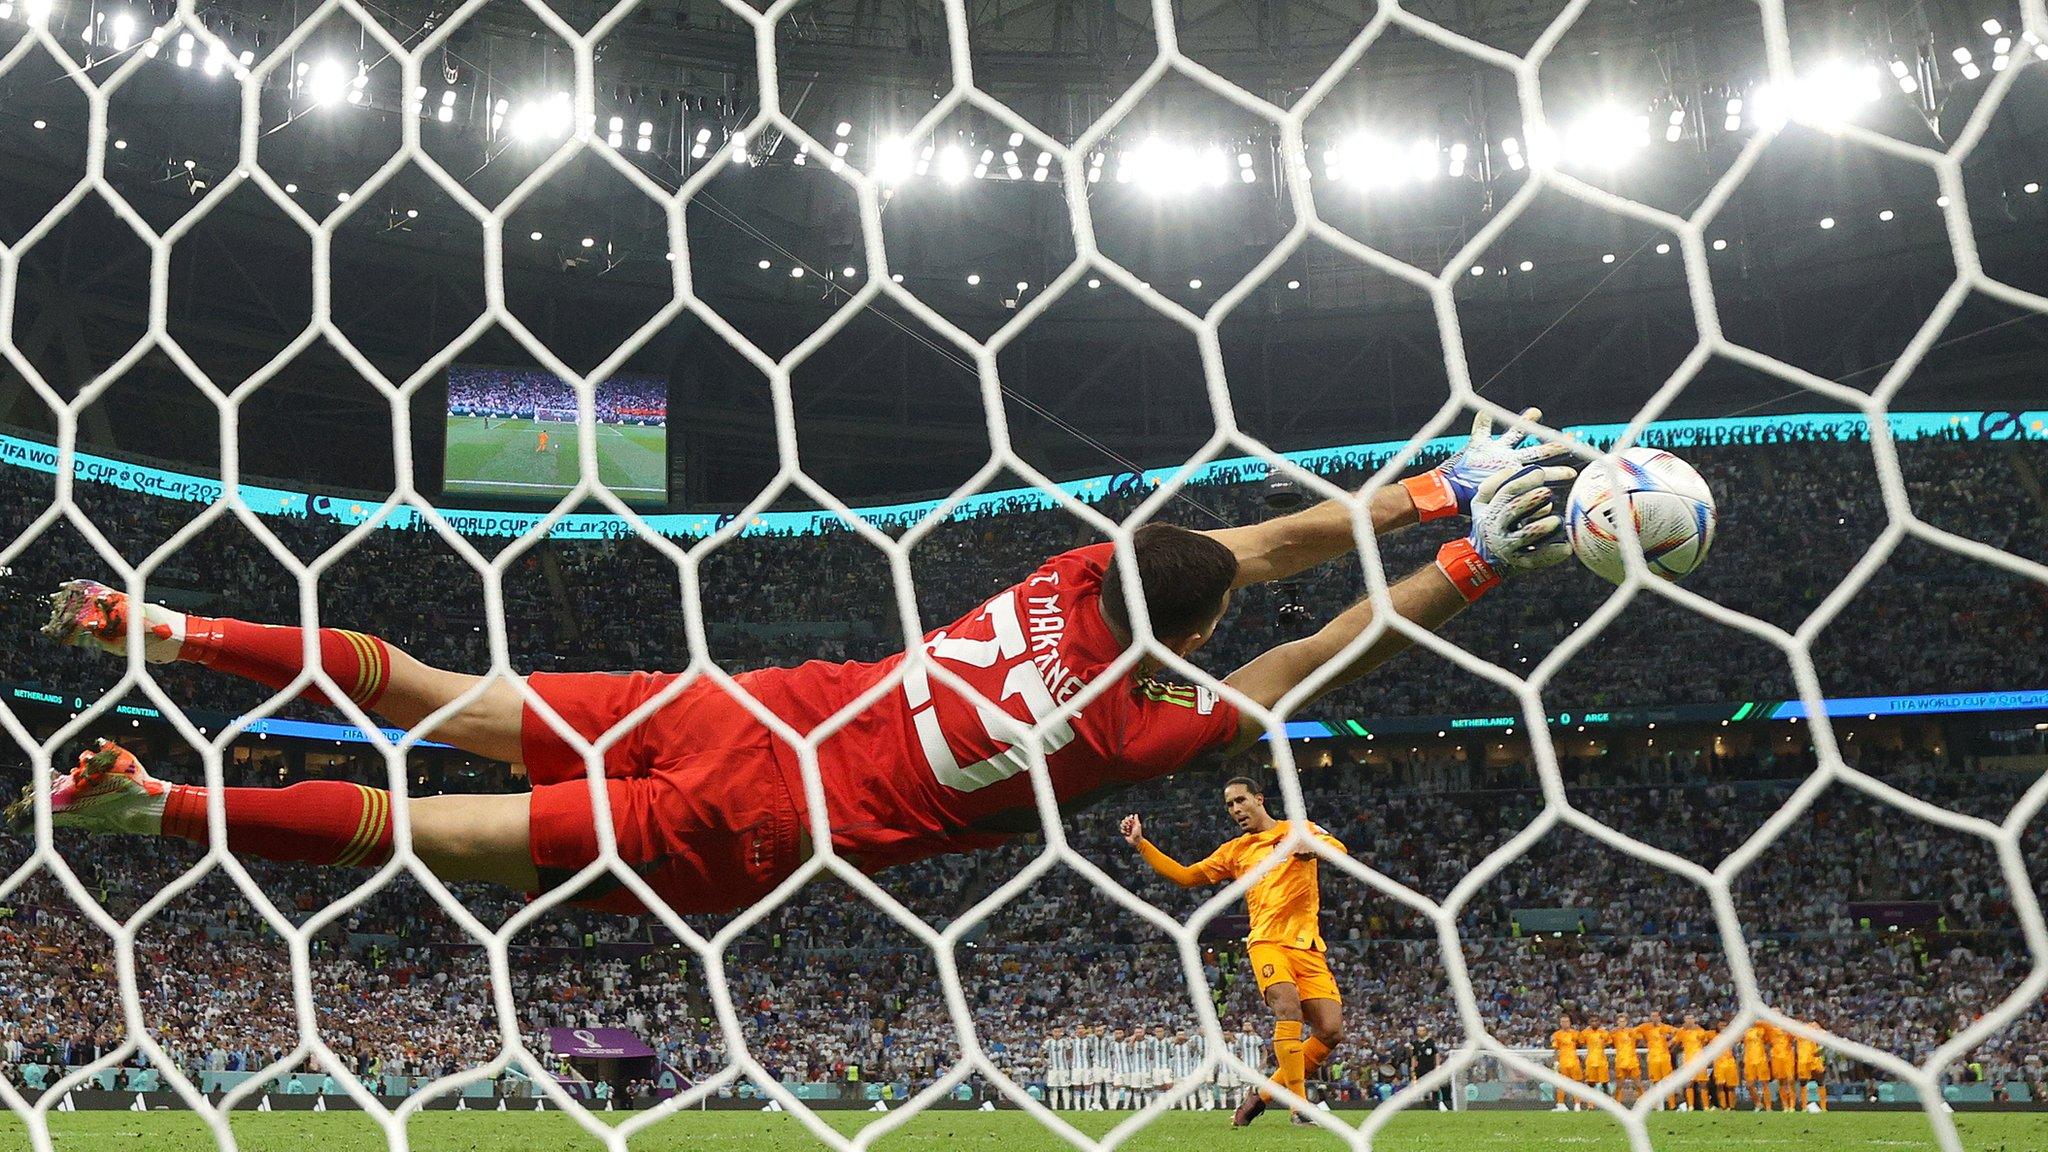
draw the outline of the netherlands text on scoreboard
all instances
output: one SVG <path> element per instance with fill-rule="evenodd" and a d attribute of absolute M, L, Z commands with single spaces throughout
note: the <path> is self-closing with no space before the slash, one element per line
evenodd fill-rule
<path fill-rule="evenodd" d="M 613 539 L 633 535 L 635 520 L 655 533 L 679 539 L 700 539 L 724 528 L 736 518 L 732 513 L 666 513 L 624 518 L 609 514 L 564 514 L 436 508 L 436 512 L 457 533 L 473 536 L 519 536 L 539 529 L 557 539 Z M 1862 418 L 1835 413 L 1658 421 L 1645 426 L 1640 442 L 1673 448 L 1784 443 L 1868 441 L 1868 427 Z M 351 527 L 371 520 L 392 528 L 425 528 L 427 519 L 416 506 L 354 495 L 313 494 L 242 483 L 236 488 L 242 502 L 259 515 L 327 518 Z M 1975 440 L 2048 439 L 2048 411 L 1942 411 L 1889 413 L 1888 423 L 1892 438 L 1902 441 L 1941 437 Z M 1235 457 L 1182 468 L 1160 468 L 1084 478 L 1056 485 L 1064 495 L 1085 503 L 1146 492 L 1173 481 L 1189 484 L 1235 483 L 1263 479 L 1268 465 L 1257 457 Z M 69 470 L 76 478 L 172 500 L 210 504 L 222 498 L 224 485 L 217 479 L 76 451 L 69 457 Z M 856 508 L 852 512 L 880 528 L 908 526 L 945 507 L 959 519 L 1055 508 L 1055 498 L 1034 487 L 976 494 L 953 502 L 931 500 Z M 1408 441 L 1390 440 L 1283 453 L 1281 458 L 1311 474 L 1378 468 L 1411 446 Z M 846 529 L 836 512 L 761 512 L 740 529 L 745 535 L 811 535 Z M 0 464 L 54 475 L 64 464 L 58 447 L 0 433 Z M 1566 426 L 1565 435 L 1605 449 L 1627 429 L 1624 423 Z M 1463 436 L 1439 437 L 1413 446 L 1417 453 L 1445 453 L 1461 445 Z"/>

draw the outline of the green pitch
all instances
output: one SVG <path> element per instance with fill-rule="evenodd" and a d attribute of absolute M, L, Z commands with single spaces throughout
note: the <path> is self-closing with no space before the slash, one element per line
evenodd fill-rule
<path fill-rule="evenodd" d="M 579 467 L 574 422 L 514 420 L 487 420 L 481 417 L 452 416 L 447 419 L 444 490 L 451 494 L 551 500 L 568 491 L 577 482 Z M 600 425 L 596 431 L 600 480 L 628 502 L 663 502 L 667 491 L 666 428 L 631 425 Z M 538 450 L 540 432 L 550 439 L 546 451 Z"/>
<path fill-rule="evenodd" d="M 1936 1148 L 1927 1120 L 1917 1112 L 1888 1113 L 1663 1115 L 1648 1125 L 1655 1148 L 1675 1152 L 1804 1152 L 1893 1152 Z M 1627 1144 L 1616 1124 L 1600 1115 L 1538 1112 L 1478 1112 L 1459 1114 L 1411 1113 L 1395 1119 L 1373 1144 L 1389 1152 L 1625 1152 Z M 421 1114 L 408 1127 L 411 1146 L 424 1152 L 589 1152 L 603 1147 L 562 1114 L 474 1112 Z M 786 1114 L 728 1112 L 682 1113 L 639 1135 L 630 1146 L 637 1152 L 731 1149 L 747 1152 L 810 1152 L 823 1148 L 797 1120 Z M 1138 1152 L 1174 1152 L 1197 1146 L 1208 1152 L 1337 1152 L 1347 1146 L 1321 1129 L 1296 1128 L 1273 1116 L 1241 1132 L 1229 1129 L 1227 1113 L 1168 1113 L 1122 1146 Z M 55 1148 L 67 1152 L 209 1152 L 216 1147 L 208 1130 L 190 1113 L 63 1113 L 51 1117 Z M 1023 1152 L 1071 1152 L 1071 1147 L 1020 1113 L 925 1113 L 876 1143 L 877 1152 L 942 1152 L 962 1148 Z M 381 1131 L 361 1113 L 237 1113 L 232 1124 L 241 1152 L 388 1152 Z M 2048 1148 L 2048 1113 L 1960 1113 L 1953 1117 L 1968 1152 L 2011 1152 Z M 1100 1136 L 1129 1114 L 1083 1113 L 1068 1117 L 1084 1134 Z M 0 1149 L 12 1152 L 30 1147 L 19 1119 L 0 1115 Z M 866 1112 L 824 1113 L 832 1127 L 849 1135 L 880 1117 Z"/>

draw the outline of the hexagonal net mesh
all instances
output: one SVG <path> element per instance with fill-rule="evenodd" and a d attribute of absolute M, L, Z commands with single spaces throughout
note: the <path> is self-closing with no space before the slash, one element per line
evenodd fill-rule
<path fill-rule="evenodd" d="M 88 76 L 40 24 L 50 6 L 28 5 L 32 29 L 0 63 L 0 72 L 45 53 L 76 82 L 92 107 L 87 177 L 0 259 L 0 344 L 61 425 L 56 500 L 1 564 L 49 524 L 68 519 L 138 595 L 153 570 L 217 518 L 238 517 L 299 581 L 307 626 L 321 575 L 378 526 L 376 516 L 310 565 L 277 542 L 243 500 L 234 448 L 223 451 L 221 499 L 146 558 L 123 557 L 73 503 L 71 468 L 82 409 L 150 348 L 161 349 L 213 401 L 231 432 L 240 402 L 306 346 L 330 344 L 403 413 L 411 392 L 489 326 L 499 326 L 578 393 L 581 480 L 550 516 L 516 545 L 487 560 L 418 494 L 407 458 L 384 514 L 408 506 L 484 579 L 494 672 L 511 680 L 501 587 L 506 568 L 574 506 L 598 500 L 679 568 L 694 599 L 698 566 L 757 510 L 793 490 L 835 513 L 887 556 L 905 620 L 918 620 L 908 551 L 964 497 L 1005 467 L 1120 544 L 1178 491 L 1195 467 L 1231 451 L 1254 455 L 1316 493 L 1349 502 L 1366 541 L 1365 503 L 1429 441 L 1477 409 L 1515 420 L 1475 389 L 1463 357 L 1453 279 L 1545 192 L 1670 233 L 1679 240 L 1698 343 L 1613 447 L 1626 448 L 1708 361 L 1721 356 L 1865 414 L 1889 523 L 1864 560 L 1806 621 L 1790 632 L 1650 578 L 1633 541 L 1624 591 L 1525 677 L 1496 666 L 1393 615 L 1376 548 L 1360 549 L 1380 620 L 1361 647 L 1389 626 L 1515 696 L 1528 726 L 1545 801 L 1541 814 L 1437 901 L 1301 836 L 1303 801 L 1283 726 L 1289 704 L 1268 712 L 1157 645 L 1142 617 L 1119 674 L 1146 652 L 1229 697 L 1268 726 L 1286 810 L 1298 829 L 1283 847 L 1308 851 L 1433 923 L 1467 1039 L 1443 1065 L 1351 1127 L 1324 1113 L 1314 1118 L 1362 1149 L 1391 1116 L 1483 1058 L 1551 1083 L 1615 1115 L 1636 1147 L 1648 1148 L 1647 1098 L 1631 1108 L 1567 1082 L 1487 1032 L 1459 944 L 1457 916 L 1483 885 L 1555 827 L 1568 826 L 1707 891 L 1743 1011 L 1701 1060 L 1711 1060 L 1759 1017 L 1875 1066 L 1918 1089 L 1943 1148 L 1960 1148 L 1953 1122 L 1937 1108 L 1939 1073 L 2048 990 L 2048 937 L 2020 854 L 2020 832 L 2048 797 L 2045 779 L 2001 822 L 1954 814 L 1850 768 L 1837 750 L 1809 646 L 1907 537 L 2048 584 L 2043 566 L 1930 526 L 1910 510 L 1886 408 L 1971 292 L 2044 314 L 2048 300 L 1992 279 L 1978 262 L 1960 170 L 2021 68 L 2001 72 L 1951 148 L 1939 152 L 1844 123 L 1814 125 L 1934 173 L 1943 194 L 1956 278 L 1876 388 L 1861 393 L 1741 346 L 1723 335 L 1707 267 L 1706 230 L 1779 129 L 1760 130 L 1698 208 L 1683 217 L 1615 195 L 1559 169 L 1536 72 L 1588 5 L 1574 0 L 1522 57 L 1502 52 L 1386 2 L 1291 110 L 1260 99 L 1180 51 L 1173 3 L 1155 0 L 1157 58 L 1091 129 L 1064 145 L 976 86 L 963 0 L 944 0 L 954 81 L 908 137 L 915 139 L 966 106 L 1001 122 L 1054 158 L 1067 195 L 1075 261 L 989 339 L 975 339 L 892 279 L 881 224 L 882 184 L 851 166 L 833 169 L 856 193 L 869 278 L 822 327 L 779 359 L 762 351 L 694 294 L 684 207 L 757 133 L 773 130 L 817 154 L 827 151 L 781 107 L 775 26 L 799 0 L 757 10 L 738 0 L 721 1 L 756 37 L 760 115 L 673 194 L 605 145 L 596 118 L 594 49 L 634 12 L 629 1 L 581 33 L 540 0 L 527 4 L 575 55 L 573 127 L 559 149 L 502 203 L 488 208 L 421 148 L 419 117 L 405 117 L 402 148 L 358 190 L 357 202 L 412 164 L 483 226 L 488 307 L 468 334 L 409 380 L 388 380 L 333 321 L 329 260 L 336 232 L 354 207 L 315 220 L 257 162 L 257 89 L 286 53 L 245 67 L 183 1 L 157 40 L 189 29 L 242 85 L 241 163 L 171 229 L 155 231 L 107 181 L 107 100 L 144 59 Z M 722 1073 L 617 1126 L 599 1120 L 545 1076 L 538 1086 L 607 1147 L 620 1150 L 640 1130 L 745 1078 L 837 1149 L 870 1145 L 975 1075 L 1076 1147 L 1114 1146 L 1223 1065 L 1245 1078 L 1262 1077 L 1225 1038 L 1206 995 L 1192 996 L 1208 1051 L 1200 1068 L 1100 1142 L 1089 1140 L 1003 1074 L 976 1033 L 954 956 L 964 934 L 1063 865 L 1174 942 L 1189 987 L 1207 991 L 1195 934 L 1260 875 L 1244 876 L 1182 923 L 1127 890 L 1071 847 L 1056 816 L 1038 737 L 1095 697 L 1083 691 L 1026 738 L 1047 848 L 1031 865 L 942 931 L 930 927 L 833 850 L 815 753 L 847 715 L 800 734 L 754 699 L 743 702 L 775 735 L 800 749 L 817 853 L 772 893 L 709 938 L 690 928 L 619 860 L 609 819 L 600 820 L 601 857 L 585 875 L 616 874 L 702 959 L 732 1062 Z M 2036 963 L 2023 985 L 1917 1065 L 1782 1015 L 1762 1001 L 1732 900 L 1731 883 L 1825 788 L 1839 783 L 1992 847 Z M 1565 794 L 1540 695 L 1548 682 L 1616 614 L 1638 595 L 1660 596 L 1776 647 L 1792 664 L 1820 767 L 1740 849 L 1711 871 L 1576 810 Z M 961 1059 L 906 1105 L 848 1138 L 824 1123 L 749 1053 L 724 965 L 726 946 L 821 873 L 836 876 L 932 950 Z M 1428 294 L 1437 317 L 1451 393 L 1439 412 L 1361 492 L 1343 492 L 1288 462 L 1233 420 L 1218 327 L 1285 259 L 1316 241 Z M 1318 218 L 1302 123 L 1376 39 L 1396 28 L 1515 75 L 1533 177 L 1441 270 L 1423 270 L 1379 252 Z M 1194 335 L 1217 430 L 1204 448 L 1121 524 L 1073 498 L 1019 457 L 1009 442 L 996 357 L 1078 282 L 1103 276 Z M 510 937 L 563 900 L 566 887 L 542 897 L 495 931 L 478 922 L 417 860 L 407 831 L 404 758 L 420 733 L 392 743 L 355 704 L 340 705 L 386 756 L 399 798 L 393 859 L 343 900 L 302 925 L 288 921 L 225 847 L 225 822 L 216 799 L 208 858 L 121 922 L 102 910 L 52 846 L 48 788 L 54 761 L 131 687 L 149 695 L 203 758 L 210 792 L 222 788 L 224 750 L 251 724 L 312 684 L 344 698 L 308 643 L 309 672 L 230 730 L 202 734 L 146 674 L 137 643 L 122 683 L 47 741 L 37 742 L 10 712 L 4 722 L 36 769 L 36 853 L 0 887 L 3 895 L 46 868 L 115 943 L 128 1040 L 96 1066 L 109 1067 L 140 1049 L 227 1149 L 235 1144 L 225 1116 L 266 1081 L 264 1075 L 210 1103 L 148 1034 L 140 1001 L 136 936 L 149 919 L 213 868 L 227 874 L 289 946 L 299 1047 L 269 1072 L 332 1053 L 314 1025 L 310 937 L 407 871 L 487 953 L 504 1042 L 498 1057 L 388 1109 L 350 1076 L 338 1082 L 404 1149 L 409 1116 L 428 1099 L 536 1059 L 520 1035 L 507 972 Z M 1098 247 L 1087 194 L 1087 157 L 1123 116 L 1172 73 L 1274 125 L 1281 142 L 1295 223 L 1272 253 L 1199 315 L 1157 291 Z M 790 374 L 880 296 L 915 316 L 975 364 L 995 451 L 985 470 L 899 540 L 883 535 L 805 473 L 796 445 Z M 686 551 L 656 532 L 598 481 L 593 389 L 685 308 L 759 369 L 772 388 L 781 473 L 752 509 Z M 587 152 L 664 206 L 674 252 L 675 300 L 589 373 L 573 371 L 505 305 L 505 220 L 570 159 Z M 313 321 L 266 372 L 224 388 L 181 350 L 165 323 L 170 247 L 242 184 L 255 186 L 313 240 Z M 16 349 L 12 333 L 20 255 L 90 194 L 101 196 L 153 251 L 149 338 L 66 401 Z M 486 0 L 468 0 L 418 44 L 398 43 L 356 0 L 324 0 L 282 44 L 288 49 L 331 13 L 347 12 L 402 66 L 404 92 L 419 92 L 423 62 Z M 31 1105 L 8 1083 L 0 1091 L 40 1152 L 52 1148 L 48 1112 L 93 1069 L 80 1069 Z M 1771 79 L 1794 79 L 1783 0 L 1760 3 Z M 593 789 L 601 788 L 603 749 L 625 732 L 584 741 L 522 683 L 524 699 L 585 757 Z M 913 632 L 905 669 L 974 692 L 927 655 Z M 2022 4 L 2030 43 L 2048 36 L 2043 0 Z M 699 655 L 685 679 L 710 678 L 743 695 L 733 680 Z M 692 608 L 691 651 L 706 652 L 701 609 Z M 427 731 L 482 692 L 482 685 L 420 727 Z M 1603 457 L 1566 439 L 1582 459 Z M 1694 1071 L 1677 1069 L 1666 1094 Z"/>

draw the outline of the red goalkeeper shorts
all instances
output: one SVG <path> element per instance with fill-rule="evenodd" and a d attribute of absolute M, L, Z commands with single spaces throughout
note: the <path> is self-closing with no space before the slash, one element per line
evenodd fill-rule
<path fill-rule="evenodd" d="M 802 813 L 774 754 L 770 732 L 717 684 L 700 678 L 605 750 L 603 768 L 619 858 L 680 914 L 730 911 L 758 900 L 795 869 L 802 859 Z M 530 832 L 532 857 L 545 889 L 555 888 L 598 856 L 598 843 L 583 758 L 528 704 L 521 723 L 524 765 L 532 785 Z M 526 682 L 579 736 L 594 741 L 674 680 L 674 673 L 532 673 Z M 616 877 L 601 877 L 580 889 L 573 904 L 632 915 L 648 910 Z"/>

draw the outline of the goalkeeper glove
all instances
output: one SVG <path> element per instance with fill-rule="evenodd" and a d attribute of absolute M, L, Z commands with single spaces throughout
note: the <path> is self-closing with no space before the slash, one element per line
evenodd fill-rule
<path fill-rule="evenodd" d="M 1482 485 L 1494 475 L 1515 472 L 1530 465 L 1542 465 L 1568 453 L 1566 445 L 1549 443 L 1512 429 L 1497 436 L 1492 435 L 1492 416 L 1484 410 L 1475 416 L 1470 438 L 1458 453 L 1430 471 L 1401 481 L 1416 506 L 1422 522 L 1471 513 L 1472 504 Z M 1540 421 L 1541 409 L 1531 408 L 1524 412 L 1521 420 L 1532 425 Z"/>
<path fill-rule="evenodd" d="M 1508 575 L 1535 571 L 1561 562 L 1571 551 L 1556 506 L 1553 486 L 1569 484 L 1576 476 L 1576 469 L 1566 465 L 1530 466 L 1512 472 L 1498 471 L 1480 486 L 1472 503 L 1472 525 L 1467 537 L 1446 543 L 1438 552 L 1437 566 L 1470 602 L 1478 599 Z"/>

